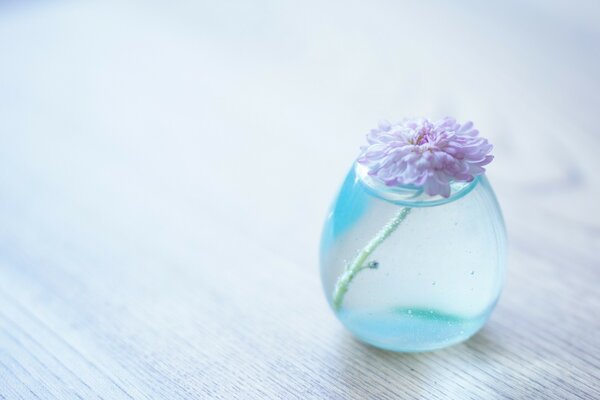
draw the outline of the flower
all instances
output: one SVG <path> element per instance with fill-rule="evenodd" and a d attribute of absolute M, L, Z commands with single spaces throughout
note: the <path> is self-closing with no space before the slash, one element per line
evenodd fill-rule
<path fill-rule="evenodd" d="M 488 154 L 493 146 L 484 138 L 480 137 L 472 122 L 460 124 L 453 118 L 448 117 L 434 122 L 425 118 L 405 119 L 396 124 L 392 124 L 386 121 L 380 123 L 378 127 L 367 134 L 368 145 L 361 148 L 361 153 L 357 161 L 368 168 L 368 174 L 372 177 L 388 186 L 411 185 L 422 188 L 429 195 L 440 195 L 447 198 L 451 192 L 450 183 L 454 181 L 472 181 L 474 177 L 485 172 L 483 166 L 488 164 L 493 160 L 493 156 Z"/>

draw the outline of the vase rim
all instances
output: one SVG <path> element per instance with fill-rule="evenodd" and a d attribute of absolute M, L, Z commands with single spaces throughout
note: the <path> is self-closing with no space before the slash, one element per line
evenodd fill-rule
<path fill-rule="evenodd" d="M 441 205 L 455 201 L 463 197 L 472 191 L 477 185 L 482 177 L 477 175 L 471 182 L 461 181 L 454 181 L 450 182 L 451 191 L 450 196 L 446 198 L 440 195 L 431 196 L 425 193 L 423 189 L 412 185 L 392 186 L 388 186 L 373 178 L 368 173 L 368 168 L 360 163 L 355 162 L 353 167 L 358 181 L 359 181 L 368 193 L 383 200 L 399 205 L 409 207 L 429 207 Z"/>

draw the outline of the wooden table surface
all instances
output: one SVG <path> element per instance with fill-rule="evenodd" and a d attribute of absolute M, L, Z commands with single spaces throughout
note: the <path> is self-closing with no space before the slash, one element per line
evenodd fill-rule
<path fill-rule="evenodd" d="M 0 3 L 0 399 L 351 399 L 566 399 L 600 399 L 600 123 L 600 15 L 598 2 L 475 2 L 454 2 L 244 2 L 14 2 Z M 329 205 L 368 130 L 380 119 L 416 115 L 471 119 L 494 144 L 496 158 L 488 173 L 503 209 L 510 241 L 507 283 L 497 309 L 483 330 L 467 342 L 439 352 L 407 355 L 380 351 L 357 342 L 345 331 L 328 308 L 320 286 L 317 256 L 320 230 Z"/>

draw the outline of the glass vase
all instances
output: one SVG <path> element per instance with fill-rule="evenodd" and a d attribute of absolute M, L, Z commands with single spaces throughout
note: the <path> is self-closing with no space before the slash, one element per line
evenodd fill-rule
<path fill-rule="evenodd" d="M 476 177 L 473 181 L 452 183 L 450 197 L 428 196 L 416 187 L 385 187 L 372 180 L 360 164 L 355 164 L 350 170 L 326 220 L 322 235 L 320 254 L 322 283 L 328 301 L 340 321 L 359 340 L 383 349 L 405 352 L 427 351 L 441 348 L 466 340 L 477 332 L 489 317 L 499 297 L 504 280 L 506 259 L 506 233 L 500 209 L 490 184 L 485 176 Z"/>

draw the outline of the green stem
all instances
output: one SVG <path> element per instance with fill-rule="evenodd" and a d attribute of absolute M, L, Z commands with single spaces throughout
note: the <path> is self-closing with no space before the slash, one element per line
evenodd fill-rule
<path fill-rule="evenodd" d="M 367 259 L 379 245 L 385 241 L 397 228 L 403 220 L 407 217 L 412 209 L 407 207 L 401 209 L 369 242 L 358 254 L 351 264 L 348 265 L 343 273 L 338 277 L 333 294 L 333 306 L 336 311 L 340 309 L 345 295 L 348 289 L 350 283 L 358 273 L 364 269 L 377 267 L 377 263 L 373 262 L 365 265 Z"/>

